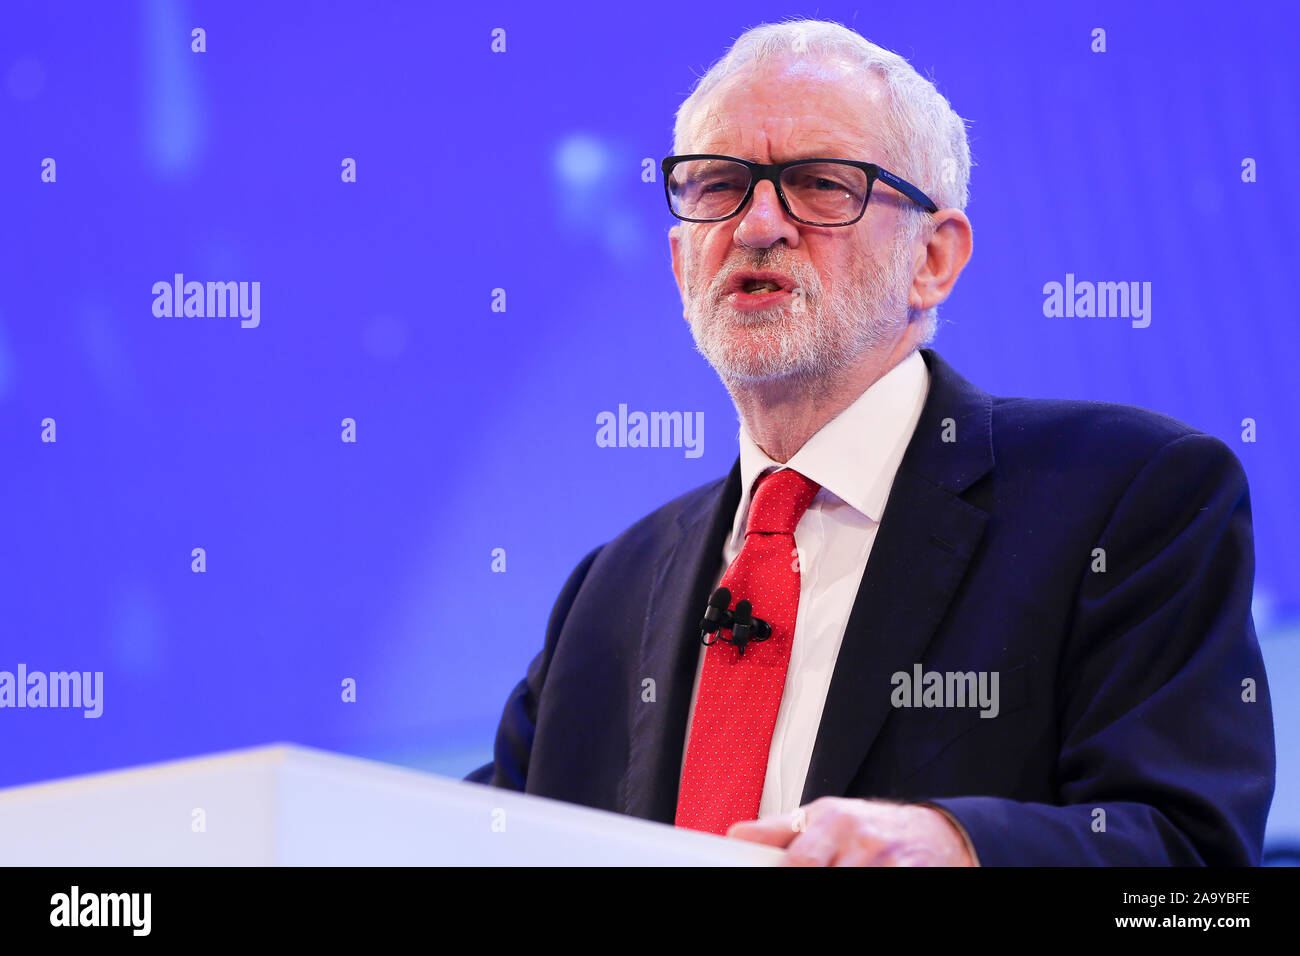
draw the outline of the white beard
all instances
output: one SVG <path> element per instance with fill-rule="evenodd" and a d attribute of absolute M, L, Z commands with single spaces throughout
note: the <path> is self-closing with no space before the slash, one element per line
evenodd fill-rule
<path fill-rule="evenodd" d="M 869 254 L 850 268 L 861 278 L 828 296 L 815 268 L 799 260 L 784 245 L 752 251 L 749 261 L 730 261 L 724 264 L 703 294 L 695 294 L 689 245 L 682 250 L 687 255 L 688 277 L 685 308 L 697 349 L 727 384 L 751 384 L 786 379 L 814 381 L 844 370 L 881 343 L 892 339 L 909 318 L 907 294 L 911 284 L 910 235 L 899 236 L 891 262 L 883 264 Z M 737 271 L 763 269 L 781 271 L 792 277 L 800 291 L 786 304 L 754 312 L 742 312 L 731 307 L 723 298 L 727 283 Z"/>

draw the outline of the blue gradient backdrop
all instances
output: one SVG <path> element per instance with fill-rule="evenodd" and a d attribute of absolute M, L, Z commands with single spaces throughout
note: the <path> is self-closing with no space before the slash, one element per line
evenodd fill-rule
<path fill-rule="evenodd" d="M 177 3 L 6 3 L 0 68 L 0 669 L 104 671 L 104 716 L 49 710 L 0 711 L 0 786 L 284 739 L 459 775 L 486 758 L 503 699 L 540 645 L 550 604 L 576 560 L 658 504 L 729 469 L 737 418 L 717 379 L 693 350 L 670 271 L 661 183 L 641 181 L 642 159 L 668 153 L 673 112 L 693 81 L 745 26 L 795 15 L 841 20 L 930 73 L 972 127 L 974 258 L 945 309 L 936 347 L 968 377 L 993 393 L 1114 400 L 1161 410 L 1226 440 L 1250 475 L 1257 541 L 1256 620 L 1274 688 L 1280 768 L 1270 839 L 1300 841 L 1300 563 L 1296 554 L 1300 341 L 1294 297 L 1300 104 L 1293 5 L 1191 3 L 857 5 L 718 1 L 694 6 Z M 1152 323 L 1043 317 L 1043 285 L 1070 272 L 1082 279 L 1152 282 Z M 154 317 L 152 285 L 179 272 L 194 280 L 261 282 L 261 326 L 244 330 L 237 319 Z M 705 412 L 704 451 L 597 448 L 595 416 L 618 407 Z M 357 159 L 358 183 L 340 182 L 342 158 Z M 339 701 L 343 677 L 359 682 L 356 704 Z M 190 52 L 191 28 L 206 29 L 207 52 Z M 191 573 L 193 547 L 207 549 L 207 573 Z M 357 420 L 357 443 L 340 441 L 342 418 Z M 1090 52 L 1093 28 L 1107 30 L 1107 53 Z M 57 160 L 57 183 L 40 182 L 43 158 Z M 507 573 L 491 572 L 492 548 L 506 549 Z M 57 443 L 39 440 L 44 418 L 57 420 Z M 1257 160 L 1258 182 L 1242 183 L 1243 158 Z M 496 27 L 507 30 L 506 54 L 489 51 Z M 1257 420 L 1258 442 L 1240 440 L 1245 417 Z M 506 289 L 507 312 L 492 312 L 492 289 Z"/>

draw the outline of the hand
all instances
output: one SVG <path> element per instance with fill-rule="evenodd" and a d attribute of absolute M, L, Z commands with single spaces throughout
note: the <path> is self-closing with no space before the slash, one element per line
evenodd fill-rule
<path fill-rule="evenodd" d="M 823 797 L 792 813 L 760 820 L 735 823 L 727 832 L 727 836 L 787 849 L 781 865 L 801 866 L 974 866 L 962 834 L 941 811 L 930 807 L 875 800 Z"/>

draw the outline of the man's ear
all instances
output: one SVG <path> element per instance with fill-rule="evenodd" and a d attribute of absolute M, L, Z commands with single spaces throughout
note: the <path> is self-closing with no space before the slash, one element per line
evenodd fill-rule
<path fill-rule="evenodd" d="M 683 315 L 685 318 L 685 291 L 683 283 L 682 263 L 683 253 L 681 248 L 682 240 L 680 223 L 670 228 L 668 235 L 670 244 L 671 258 L 673 271 L 683 303 Z"/>
<path fill-rule="evenodd" d="M 909 294 L 909 305 L 915 310 L 924 310 L 940 304 L 948 297 L 960 274 L 971 257 L 973 248 L 972 228 L 968 218 L 958 209 L 943 209 L 932 215 L 935 223 L 927 244 L 921 251 L 921 260 Z"/>

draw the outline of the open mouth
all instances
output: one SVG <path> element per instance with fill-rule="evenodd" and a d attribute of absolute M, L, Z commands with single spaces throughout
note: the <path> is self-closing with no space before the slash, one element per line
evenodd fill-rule
<path fill-rule="evenodd" d="M 733 301 L 746 301 L 751 304 L 766 297 L 779 298 L 795 291 L 796 285 L 793 279 L 780 272 L 763 270 L 739 272 L 732 277 L 728 284 L 727 291 L 733 294 Z"/>

